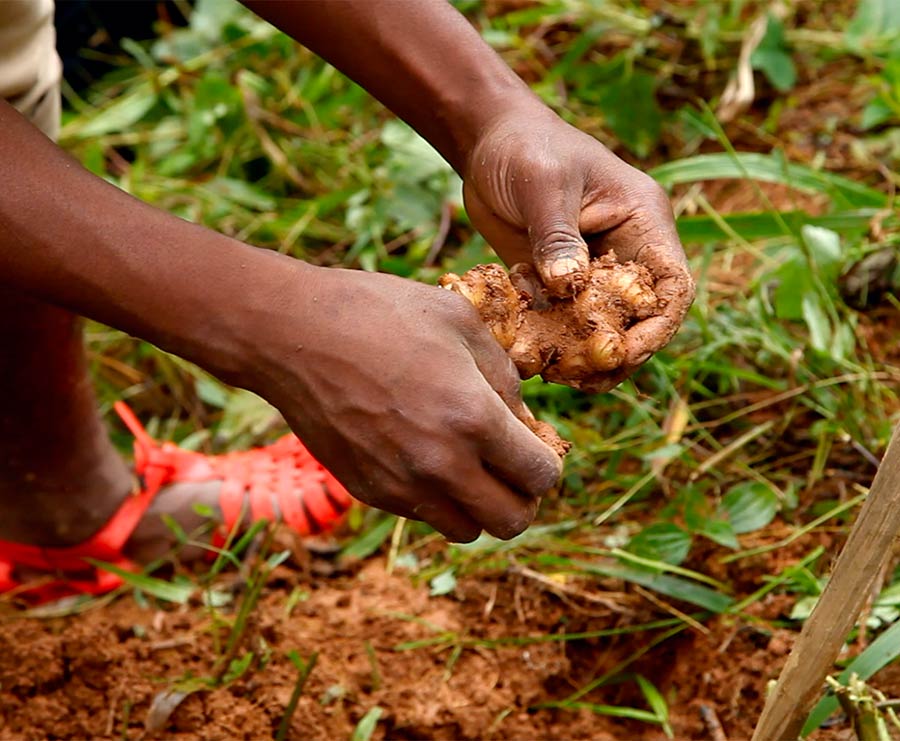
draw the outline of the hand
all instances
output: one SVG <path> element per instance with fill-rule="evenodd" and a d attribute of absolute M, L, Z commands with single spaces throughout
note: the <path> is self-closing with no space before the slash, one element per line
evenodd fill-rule
<path fill-rule="evenodd" d="M 572 293 L 583 280 L 590 256 L 613 250 L 621 262 L 632 260 L 648 267 L 656 281 L 655 290 L 664 306 L 663 313 L 635 324 L 626 334 L 626 366 L 599 379 L 593 390 L 607 390 L 622 380 L 670 340 L 679 327 L 694 297 L 694 285 L 675 227 L 672 211 L 664 191 L 647 175 L 626 164 L 594 138 L 570 126 L 546 108 L 535 106 L 504 115 L 484 132 L 469 157 L 463 174 L 465 203 L 472 222 L 508 266 L 521 262 L 533 263 L 549 292 L 560 297 Z"/>
<path fill-rule="evenodd" d="M 450 292 L 385 275 L 311 267 L 296 262 L 291 271 L 300 278 L 289 282 L 266 307 L 256 324 L 257 380 L 250 386 L 278 407 L 313 454 L 358 498 L 371 505 L 405 517 L 426 521 L 453 541 L 472 541 L 482 531 L 507 539 L 523 531 L 533 519 L 541 496 L 559 479 L 562 461 L 520 421 L 530 415 L 519 394 L 519 379 L 512 364 L 465 299 Z"/>

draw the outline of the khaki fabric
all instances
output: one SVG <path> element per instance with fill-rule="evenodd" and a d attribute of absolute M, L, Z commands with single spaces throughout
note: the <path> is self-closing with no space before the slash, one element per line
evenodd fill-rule
<path fill-rule="evenodd" d="M 0 98 L 6 99 L 51 137 L 55 137 L 59 127 L 59 85 L 61 77 L 61 64 L 55 49 L 55 30 L 53 24 L 53 0 L 0 0 Z"/>

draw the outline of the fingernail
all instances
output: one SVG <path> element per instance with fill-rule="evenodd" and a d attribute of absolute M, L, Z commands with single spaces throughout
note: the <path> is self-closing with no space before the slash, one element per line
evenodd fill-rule
<path fill-rule="evenodd" d="M 644 363 L 649 360 L 653 353 L 644 353 L 633 360 L 635 365 L 640 365 Z"/>
<path fill-rule="evenodd" d="M 573 274 L 581 271 L 582 267 L 578 260 L 571 258 L 560 258 L 552 262 L 549 267 L 549 275 L 553 278 L 558 278 Z"/>

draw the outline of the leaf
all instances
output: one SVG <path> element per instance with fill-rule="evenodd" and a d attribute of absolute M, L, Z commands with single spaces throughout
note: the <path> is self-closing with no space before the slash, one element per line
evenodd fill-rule
<path fill-rule="evenodd" d="M 339 555 L 341 559 L 364 559 L 376 552 L 390 535 L 394 528 L 396 520 L 396 516 L 388 516 L 379 521 L 376 525 L 365 531 L 361 535 L 344 546 Z"/>
<path fill-rule="evenodd" d="M 247 651 L 241 658 L 232 660 L 222 680 L 224 684 L 228 684 L 240 678 L 249 668 L 255 656 L 252 651 Z"/>
<path fill-rule="evenodd" d="M 829 348 L 831 336 L 831 325 L 827 315 L 821 304 L 821 300 L 817 293 L 811 291 L 803 295 L 801 303 L 803 319 L 806 323 L 810 333 L 810 341 L 813 348 L 820 352 L 826 352 Z"/>
<path fill-rule="evenodd" d="M 894 624 L 880 635 L 842 671 L 838 678 L 842 684 L 847 684 L 852 673 L 858 675 L 860 679 L 867 680 L 883 667 L 900 657 L 900 622 Z M 808 717 L 801 733 L 804 737 L 811 733 L 823 723 L 838 707 L 838 701 L 831 695 L 820 700 Z"/>
<path fill-rule="evenodd" d="M 769 13 L 765 34 L 763 38 L 751 56 L 751 67 L 761 71 L 779 92 L 786 92 L 793 88 L 797 78 L 796 69 L 786 44 L 783 23 L 773 15 Z"/>
<path fill-rule="evenodd" d="M 260 211 L 273 211 L 276 207 L 276 200 L 258 187 L 243 181 L 227 177 L 216 177 L 205 184 L 204 189 L 210 193 L 217 195 L 233 203 Z"/>
<path fill-rule="evenodd" d="M 91 138 L 127 130 L 143 118 L 146 113 L 153 107 L 157 100 L 157 95 L 149 85 L 142 85 L 129 94 L 116 100 L 89 119 L 86 124 L 72 132 L 64 132 L 64 136 L 74 135 L 80 138 Z"/>
<path fill-rule="evenodd" d="M 900 35 L 900 4 L 893 0 L 859 0 L 854 16 L 847 25 L 845 32 L 849 42 L 856 46 L 870 46 L 882 39 L 889 38 L 894 38 Z"/>
<path fill-rule="evenodd" d="M 733 485 L 722 499 L 721 510 L 723 514 L 729 521 L 734 532 L 740 534 L 751 532 L 765 526 L 771 522 L 778 510 L 779 506 L 778 496 L 767 486 L 757 481 L 749 481 Z"/>
<path fill-rule="evenodd" d="M 85 559 L 94 566 L 117 575 L 122 578 L 125 583 L 134 588 L 163 600 L 179 604 L 186 604 L 197 589 L 196 585 L 188 583 L 178 583 L 167 581 L 139 573 L 130 572 L 114 564 L 92 559 Z"/>
<path fill-rule="evenodd" d="M 826 283 L 834 282 L 839 274 L 842 261 L 841 239 L 837 233 L 827 228 L 811 225 L 803 225 L 801 232 L 802 238 L 811 252 L 815 268 L 820 274 Z"/>
<path fill-rule="evenodd" d="M 690 534 L 673 523 L 654 523 L 641 531 L 631 538 L 627 547 L 629 551 L 641 556 L 677 565 L 683 562 L 687 556 L 691 546 L 692 538 Z"/>
<path fill-rule="evenodd" d="M 192 692 L 168 689 L 157 693 L 153 698 L 145 720 L 145 731 L 149 734 L 155 734 L 163 730 L 167 725 L 172 714 L 177 708 Z"/>
<path fill-rule="evenodd" d="M 657 688 L 651 682 L 641 675 L 636 675 L 635 678 L 648 704 L 662 726 L 667 736 L 672 739 L 673 734 L 668 722 L 669 718 L 669 711 L 667 703 Z"/>
<path fill-rule="evenodd" d="M 894 110 L 884 98 L 878 96 L 868 103 L 862 112 L 861 125 L 864 130 L 869 130 L 877 127 L 891 120 L 896 114 Z"/>
<path fill-rule="evenodd" d="M 457 584 L 457 580 L 455 576 L 455 567 L 451 567 L 432 578 L 429 583 L 430 587 L 430 596 L 439 596 L 451 593 L 455 590 Z"/>
<path fill-rule="evenodd" d="M 872 219 L 880 210 L 868 208 L 848 211 L 842 211 L 820 216 L 812 216 L 802 211 L 768 212 L 742 212 L 712 216 L 682 216 L 677 220 L 678 233 L 683 243 L 708 243 L 730 238 L 734 232 L 749 241 L 769 239 L 785 236 L 785 223 L 789 231 L 796 233 L 806 224 L 821 226 L 847 235 L 854 232 L 864 235 Z M 723 223 L 730 227 L 730 232 L 722 229 Z M 893 218 L 887 218 L 886 224 L 893 222 Z"/>
<path fill-rule="evenodd" d="M 617 706 L 600 704 L 585 702 L 569 702 L 562 706 L 573 709 L 577 709 L 581 708 L 590 710 L 596 714 L 601 715 L 616 717 L 658 724 L 660 721 L 655 714 L 649 711 L 625 706 Z"/>
<path fill-rule="evenodd" d="M 598 100 L 605 122 L 621 142 L 639 157 L 647 157 L 660 140 L 662 122 L 662 112 L 656 100 L 656 79 L 653 75 L 642 72 L 634 72 L 602 87 Z"/>
<path fill-rule="evenodd" d="M 698 155 L 664 164 L 650 170 L 649 174 L 665 187 L 709 179 L 748 178 L 764 182 L 780 183 L 807 192 L 820 192 L 830 194 L 833 198 L 843 200 L 849 207 L 861 207 L 872 206 L 883 209 L 887 204 L 887 197 L 879 191 L 844 177 L 786 161 L 780 156 L 747 152 L 740 152 L 735 155 L 724 153 Z"/>
<path fill-rule="evenodd" d="M 816 293 L 806 260 L 799 256 L 787 262 L 778 269 L 775 275 L 777 282 L 774 298 L 775 313 L 778 318 L 796 321 L 804 319 L 803 306 L 803 301 L 806 296 Z"/>
<path fill-rule="evenodd" d="M 708 519 L 697 531 L 697 533 L 704 536 L 725 547 L 733 549 L 738 549 L 740 545 L 730 522 L 723 520 Z"/>
<path fill-rule="evenodd" d="M 350 741 L 369 741 L 377 726 L 378 721 L 383 713 L 383 709 L 379 706 L 374 706 L 364 715 L 355 728 L 351 736 Z"/>
<path fill-rule="evenodd" d="M 679 577 L 655 573 L 649 570 L 636 568 L 612 561 L 588 562 L 574 559 L 570 561 L 572 567 L 591 573 L 635 583 L 676 599 L 694 604 L 716 613 L 725 612 L 733 602 L 729 596 Z"/>

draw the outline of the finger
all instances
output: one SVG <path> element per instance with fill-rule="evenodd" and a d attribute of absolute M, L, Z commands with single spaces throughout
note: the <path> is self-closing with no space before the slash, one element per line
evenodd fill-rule
<path fill-rule="evenodd" d="M 456 503 L 442 494 L 421 501 L 412 506 L 405 503 L 396 502 L 389 505 L 381 505 L 379 508 L 411 520 L 423 521 L 445 536 L 449 541 L 463 543 L 471 542 L 476 539 L 482 531 L 482 526 L 477 522 Z"/>
<path fill-rule="evenodd" d="M 535 435 L 531 428 L 534 418 L 521 396 L 521 385 L 515 366 L 503 350 L 486 331 L 476 331 L 466 338 L 474 362 L 487 384 L 494 393 L 485 393 L 484 407 L 480 422 L 487 434 L 481 434 L 479 451 L 484 461 L 498 477 L 518 491 L 529 497 L 543 496 L 558 480 L 562 470 L 562 460 L 550 446 Z"/>
<path fill-rule="evenodd" d="M 561 458 L 524 423 L 511 414 L 497 399 L 487 411 L 491 420 L 491 434 L 481 439 L 479 451 L 486 469 L 495 477 L 519 494 L 532 499 L 538 499 L 546 494 L 559 480 L 563 466 Z"/>
<path fill-rule="evenodd" d="M 558 187 L 548 187 L 537 193 L 530 192 L 522 210 L 527 224 L 534 264 L 542 280 L 550 293 L 556 296 L 571 296 L 585 285 L 590 258 L 588 247 L 579 230 L 582 189 L 569 187 L 562 182 Z"/>
<path fill-rule="evenodd" d="M 626 364 L 639 365 L 646 361 L 651 354 L 663 348 L 672 338 L 679 328 L 694 299 L 695 293 L 695 284 L 687 266 L 679 261 L 657 269 L 663 271 L 663 275 L 656 274 L 655 292 L 663 311 L 660 315 L 646 319 L 637 323 L 626 332 L 625 345 Z"/>
<path fill-rule="evenodd" d="M 525 232 L 514 228 L 495 214 L 481 199 L 471 186 L 465 185 L 464 190 L 466 210 L 472 223 L 486 240 L 501 259 L 509 266 L 523 262 L 531 263 L 533 258 L 530 244 Z"/>
<path fill-rule="evenodd" d="M 465 339 L 469 352 L 482 376 L 496 393 L 513 415 L 527 425 L 533 416 L 521 397 L 521 380 L 514 364 L 507 354 L 482 323 L 479 318 L 467 328 Z"/>
<path fill-rule="evenodd" d="M 523 532 L 533 520 L 537 512 L 540 502 L 539 498 L 522 496 L 511 489 L 484 468 L 475 466 L 470 469 L 459 472 L 461 485 L 457 485 L 449 494 L 454 498 L 461 509 L 490 534 L 501 539 L 509 539 Z"/>

